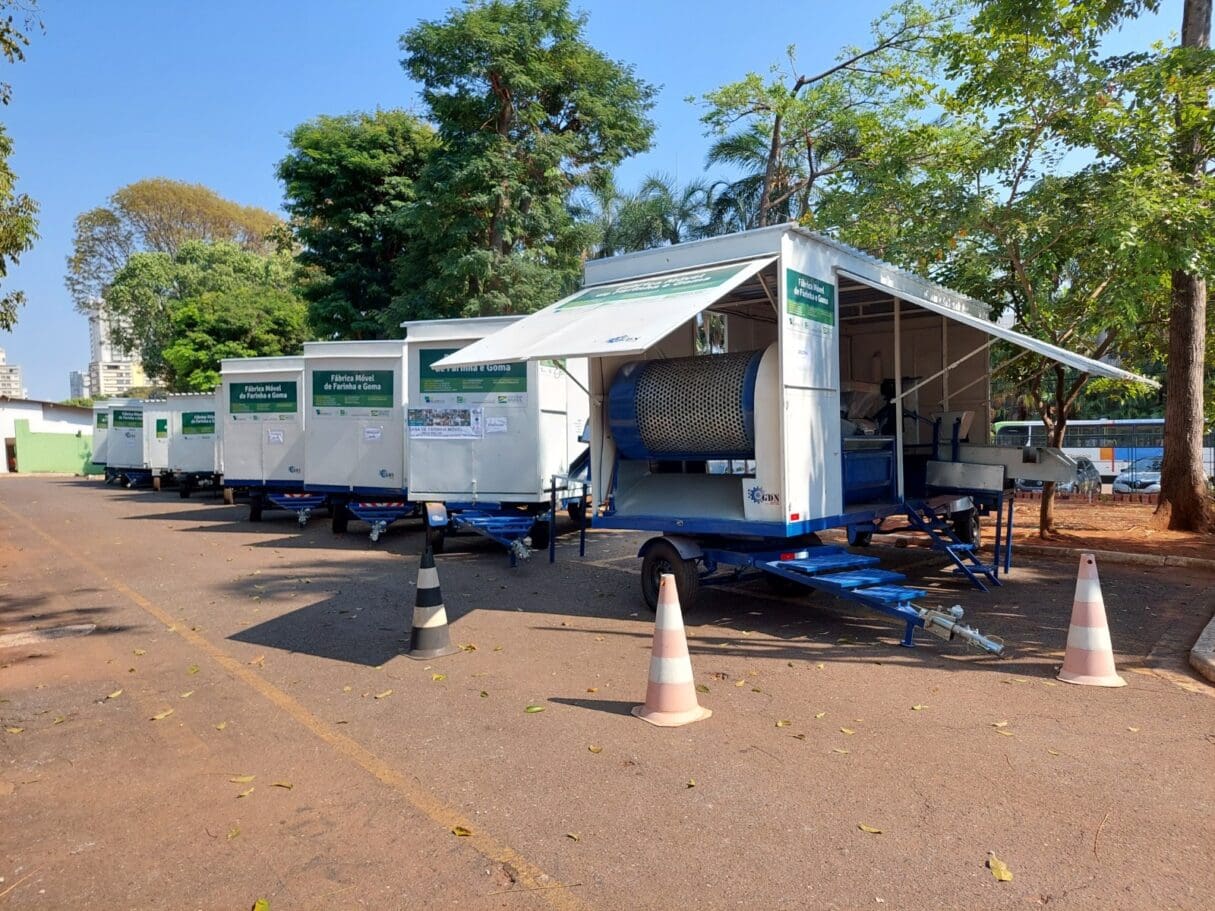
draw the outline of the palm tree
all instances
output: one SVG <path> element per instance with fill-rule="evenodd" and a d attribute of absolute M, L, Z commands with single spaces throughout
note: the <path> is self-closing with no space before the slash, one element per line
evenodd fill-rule
<path fill-rule="evenodd" d="M 703 236 L 708 219 L 709 188 L 703 180 L 696 179 L 681 187 L 672 175 L 661 173 L 648 176 L 641 187 L 637 197 L 648 205 L 650 217 L 658 228 L 661 240 L 673 245 L 688 240 Z"/>

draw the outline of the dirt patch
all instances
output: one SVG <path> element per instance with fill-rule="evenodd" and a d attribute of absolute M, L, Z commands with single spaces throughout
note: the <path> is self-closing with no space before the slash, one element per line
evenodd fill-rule
<path fill-rule="evenodd" d="M 1039 538 L 1037 531 L 1040 502 L 1035 500 L 1018 500 L 1016 504 L 1014 542 L 1036 545 L 1190 557 L 1215 560 L 1215 536 L 1197 533 L 1168 531 L 1154 527 L 1153 516 L 1155 505 L 1112 501 L 1104 498 L 1090 503 L 1086 500 L 1058 500 L 1055 505 L 1055 522 L 1058 535 L 1051 539 Z"/>

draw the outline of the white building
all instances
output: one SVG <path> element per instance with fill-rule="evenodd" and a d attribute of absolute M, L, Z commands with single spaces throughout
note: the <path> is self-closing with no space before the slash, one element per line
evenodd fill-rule
<path fill-rule="evenodd" d="M 125 394 L 129 389 L 148 385 L 147 378 L 139 362 L 137 353 L 132 354 L 118 350 L 111 341 L 108 320 L 100 309 L 96 309 L 89 315 L 90 361 L 88 372 L 89 394 L 94 397 L 109 397 Z"/>
<path fill-rule="evenodd" d="M 69 376 L 69 385 L 70 391 L 69 398 L 74 399 L 82 399 L 89 398 L 91 394 L 91 387 L 90 378 L 88 372 L 76 371 L 70 371 Z"/>
<path fill-rule="evenodd" d="M 22 372 L 20 366 L 7 364 L 5 351 L 0 347 L 0 395 L 12 398 L 24 398 L 25 392 L 22 382 Z"/>

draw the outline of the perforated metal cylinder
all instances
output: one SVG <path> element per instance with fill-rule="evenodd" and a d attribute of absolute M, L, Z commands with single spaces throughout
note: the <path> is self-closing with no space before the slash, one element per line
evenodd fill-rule
<path fill-rule="evenodd" d="M 754 413 L 755 383 L 762 351 L 632 362 L 621 368 L 609 392 L 609 421 L 619 454 L 630 459 L 666 459 L 753 458 L 755 446 Z"/>

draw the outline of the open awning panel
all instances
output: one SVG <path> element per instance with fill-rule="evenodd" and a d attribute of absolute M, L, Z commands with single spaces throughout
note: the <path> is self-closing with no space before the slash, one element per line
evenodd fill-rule
<path fill-rule="evenodd" d="M 841 274 L 854 281 L 887 293 L 902 300 L 1042 356 L 1091 375 L 1131 381 L 1158 387 L 1159 383 L 1151 379 L 1104 362 L 1093 359 L 1034 338 L 997 324 L 989 320 L 884 284 L 849 271 L 840 270 Z"/>
<path fill-rule="evenodd" d="M 776 260 L 771 256 L 727 265 L 699 268 L 583 289 L 438 361 L 435 368 L 450 368 L 528 360 L 594 356 L 625 356 L 641 354 Z"/>

